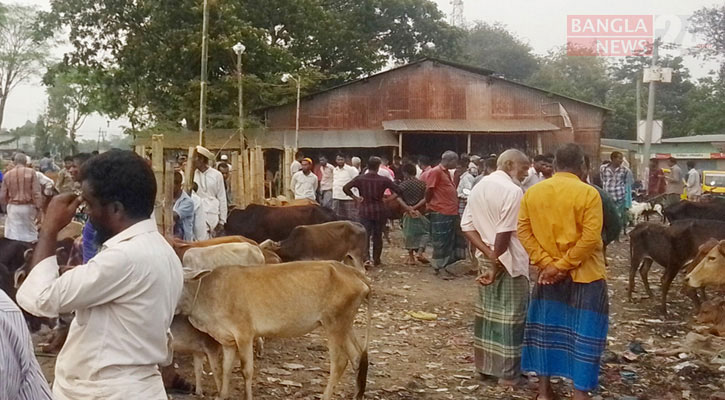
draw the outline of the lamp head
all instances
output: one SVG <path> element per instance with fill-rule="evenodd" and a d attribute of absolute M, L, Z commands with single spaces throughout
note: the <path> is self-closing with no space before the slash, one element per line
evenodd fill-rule
<path fill-rule="evenodd" d="M 232 48 L 236 54 L 243 54 L 246 48 L 244 45 L 239 42 L 237 42 Z"/>
<path fill-rule="evenodd" d="M 281 81 L 285 83 L 289 82 L 292 78 L 293 79 L 292 75 L 288 73 L 284 73 L 281 78 Z"/>

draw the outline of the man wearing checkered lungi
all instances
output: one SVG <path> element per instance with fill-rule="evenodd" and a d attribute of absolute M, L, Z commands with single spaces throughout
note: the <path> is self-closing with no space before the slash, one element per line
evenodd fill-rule
<path fill-rule="evenodd" d="M 521 361 L 525 322 L 529 298 L 529 258 L 516 233 L 519 210 L 523 192 L 519 184 L 527 175 L 529 164 L 528 156 L 517 150 L 507 150 L 499 158 L 497 164 L 498 170 L 482 179 L 471 191 L 462 219 L 461 228 L 464 234 L 476 249 L 479 262 L 480 274 L 476 280 L 479 286 L 474 325 L 474 352 L 476 369 L 480 374 L 497 378 L 500 386 L 512 386 L 522 384 Z"/>

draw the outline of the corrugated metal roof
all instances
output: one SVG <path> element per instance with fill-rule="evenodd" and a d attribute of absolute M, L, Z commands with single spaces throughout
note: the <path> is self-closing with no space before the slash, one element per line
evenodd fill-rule
<path fill-rule="evenodd" d="M 714 134 L 712 135 L 698 135 L 686 136 L 674 138 L 667 138 L 662 140 L 663 143 L 698 143 L 721 142 L 725 142 L 725 134 Z"/>
<path fill-rule="evenodd" d="M 561 128 L 544 120 L 538 119 L 504 119 L 470 120 L 430 119 L 405 119 L 401 120 L 383 121 L 383 128 L 390 131 L 405 132 L 459 132 L 482 133 L 499 132 L 503 133 L 508 132 L 533 132 L 556 131 Z"/>
<path fill-rule="evenodd" d="M 398 147 L 398 139 L 396 135 L 391 132 L 380 130 L 301 130 L 299 133 L 299 148 L 363 148 Z M 253 140 L 264 148 L 270 148 L 283 149 L 285 146 L 290 147 L 294 147 L 295 135 L 295 130 L 283 130 L 275 131 L 269 130 L 260 134 Z"/>
<path fill-rule="evenodd" d="M 620 139 L 614 139 L 602 138 L 600 141 L 602 145 L 608 146 L 621 149 L 637 150 L 638 145 L 636 141 Z"/>

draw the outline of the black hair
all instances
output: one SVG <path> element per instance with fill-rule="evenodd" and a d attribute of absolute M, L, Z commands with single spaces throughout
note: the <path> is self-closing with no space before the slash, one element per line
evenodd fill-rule
<path fill-rule="evenodd" d="M 103 206 L 117 201 L 122 204 L 128 218 L 149 218 L 153 210 L 157 187 L 152 169 L 143 158 L 131 151 L 117 150 L 112 150 L 92 158 L 83 164 L 80 175 L 80 182 L 86 182 L 92 189 L 94 194 Z"/>
<path fill-rule="evenodd" d="M 375 156 L 371 156 L 368 160 L 367 167 L 370 170 L 378 170 L 382 162 L 382 161 L 379 157 Z"/>
<path fill-rule="evenodd" d="M 336 158 L 340 157 L 341 158 L 346 159 L 345 155 L 341 153 L 337 153 L 335 157 Z"/>
<path fill-rule="evenodd" d="M 176 171 L 174 174 L 174 184 L 175 184 L 183 182 L 184 175 L 183 174 L 181 171 Z"/>
<path fill-rule="evenodd" d="M 72 156 L 72 161 L 76 162 L 80 165 L 84 165 L 87 161 L 93 157 L 90 153 L 79 153 Z"/>
<path fill-rule="evenodd" d="M 304 158 L 304 154 L 300 151 L 299 151 L 295 153 L 295 159 L 298 160 L 302 158 Z"/>
<path fill-rule="evenodd" d="M 691 168 L 695 168 L 696 164 L 694 160 L 688 160 L 686 164 L 688 168 L 693 169 Z"/>
<path fill-rule="evenodd" d="M 99 151 L 97 150 L 95 150 L 90 153 L 94 156 L 99 155 Z"/>
<path fill-rule="evenodd" d="M 64 162 L 71 162 L 73 161 L 73 157 L 71 156 L 67 156 L 65 157 L 64 158 Z"/>
<path fill-rule="evenodd" d="M 677 159 L 674 157 L 669 157 L 668 161 L 673 163 L 677 163 Z"/>
<path fill-rule="evenodd" d="M 50 152 L 45 152 L 44 155 L 44 157 L 49 157 L 51 156 Z"/>
<path fill-rule="evenodd" d="M 572 143 L 568 143 L 559 148 L 556 152 L 555 159 L 555 166 L 558 171 L 574 171 L 578 173 L 581 169 L 581 167 L 584 162 L 584 152 L 579 145 Z"/>
<path fill-rule="evenodd" d="M 418 159 L 419 164 L 423 165 L 424 166 L 431 166 L 431 158 L 425 155 L 421 155 Z"/>
<path fill-rule="evenodd" d="M 393 157 L 393 160 L 396 161 L 401 161 L 402 159 L 402 157 L 398 155 L 397 155 Z"/>
<path fill-rule="evenodd" d="M 492 170 L 496 170 L 497 168 L 497 157 L 489 157 L 484 160 L 484 167 Z"/>
<path fill-rule="evenodd" d="M 230 168 L 229 164 L 225 163 L 226 162 L 221 162 L 217 167 L 217 169 L 226 168 Z"/>
<path fill-rule="evenodd" d="M 470 157 L 466 154 L 465 153 L 460 156 L 458 165 L 462 167 L 468 167 L 468 166 L 470 162 Z"/>
<path fill-rule="evenodd" d="M 407 175 L 415 177 L 417 173 L 417 171 L 415 167 L 415 165 L 409 163 L 407 164 L 402 165 L 401 170 L 402 168 L 403 173 L 407 174 Z"/>
<path fill-rule="evenodd" d="M 610 158 L 612 160 L 616 158 L 623 157 L 623 155 L 622 153 L 618 151 L 615 151 L 611 153 Z"/>

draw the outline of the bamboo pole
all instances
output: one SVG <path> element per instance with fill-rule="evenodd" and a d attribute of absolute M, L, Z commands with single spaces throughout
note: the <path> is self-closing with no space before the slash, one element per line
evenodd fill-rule
<path fill-rule="evenodd" d="M 152 169 L 154 173 L 157 188 L 154 209 L 155 218 L 158 226 L 163 228 L 163 203 L 164 199 L 163 194 L 164 153 L 163 140 L 163 135 L 152 135 L 152 144 L 151 148 L 152 154 Z"/>
<path fill-rule="evenodd" d="M 228 199 L 231 203 L 235 205 L 240 206 L 241 196 L 239 196 L 239 180 L 238 178 L 241 171 L 238 166 L 239 166 L 239 153 L 235 151 L 231 153 L 230 166 L 230 173 L 231 175 L 230 182 L 232 199 Z"/>
<path fill-rule="evenodd" d="M 163 218 L 163 233 L 165 237 L 173 237 L 174 217 L 173 218 L 174 195 L 174 173 L 175 175 L 174 164 L 171 162 L 165 162 L 164 181 L 164 190 L 163 197 L 164 195 Z"/>
<path fill-rule="evenodd" d="M 186 166 L 184 170 L 185 181 L 184 190 L 190 194 L 192 189 L 192 185 L 194 180 L 194 161 L 195 147 L 189 147 L 188 151 L 187 160 Z"/>
<path fill-rule="evenodd" d="M 244 202 L 246 206 L 252 203 L 251 198 L 251 192 L 250 169 L 250 148 L 246 147 L 242 153 L 242 164 L 243 172 L 242 176 L 243 184 Z"/>
<path fill-rule="evenodd" d="M 142 145 L 136 145 L 134 150 L 136 154 L 137 154 L 142 157 L 145 157 L 146 147 Z"/>
<path fill-rule="evenodd" d="M 263 151 L 261 146 L 257 145 L 254 149 L 255 153 L 256 170 L 255 179 L 256 185 L 255 195 L 255 199 L 257 204 L 264 204 L 264 190 L 265 192 L 264 184 L 265 172 Z"/>

